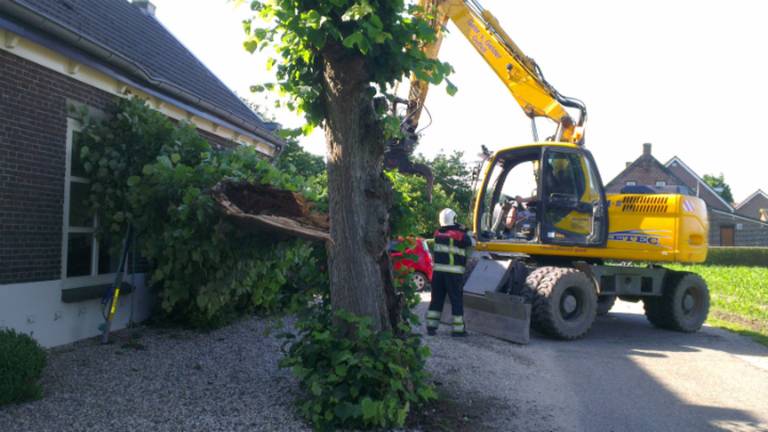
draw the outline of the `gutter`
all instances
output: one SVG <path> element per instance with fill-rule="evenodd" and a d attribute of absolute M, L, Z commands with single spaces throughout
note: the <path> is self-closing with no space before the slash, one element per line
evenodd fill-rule
<path fill-rule="evenodd" d="M 98 43 L 85 38 L 76 32 L 76 30 L 58 23 L 46 15 L 32 11 L 14 3 L 4 1 L 0 1 L 0 12 L 13 16 L 70 44 L 94 56 L 98 59 L 114 65 L 140 78 L 173 96 L 181 100 L 203 108 L 250 134 L 254 135 L 274 147 L 278 155 L 281 151 L 285 144 L 279 138 L 258 128 L 254 128 L 246 121 L 226 110 L 221 109 L 165 80 L 154 78 L 145 69 L 126 58 Z"/>
<path fill-rule="evenodd" d="M 757 224 L 764 228 L 768 227 L 768 223 L 763 221 L 734 213 L 732 213 L 722 210 L 711 208 L 707 210 L 717 213 L 721 214 L 722 216 L 729 217 L 733 219 L 740 219 L 748 222 Z"/>

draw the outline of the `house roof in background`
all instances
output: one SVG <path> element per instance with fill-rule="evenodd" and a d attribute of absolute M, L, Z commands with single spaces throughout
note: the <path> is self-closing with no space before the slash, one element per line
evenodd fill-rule
<path fill-rule="evenodd" d="M 654 165 L 665 174 L 673 179 L 677 180 L 681 186 L 685 186 L 687 184 L 666 166 L 668 165 L 663 164 L 650 153 L 643 153 L 623 170 L 605 185 L 607 188 L 612 186 L 623 174 L 641 167 L 644 163 L 649 162 Z"/>
<path fill-rule="evenodd" d="M 759 196 L 763 196 L 764 198 L 768 199 L 768 194 L 766 194 L 763 190 L 759 189 L 752 194 L 734 207 L 737 209 L 739 209 L 748 203 L 755 198 Z"/>
<path fill-rule="evenodd" d="M 678 156 L 673 156 L 664 166 L 669 167 L 672 163 L 676 162 L 687 172 L 696 179 L 696 181 L 715 196 L 720 202 L 726 206 L 726 208 L 732 212 L 734 211 L 734 207 L 724 199 L 711 187 L 694 171 L 681 160 Z"/>
<path fill-rule="evenodd" d="M 45 32 L 50 32 L 53 24 L 78 35 L 92 44 L 110 53 L 113 65 L 134 76 L 137 70 L 141 72 L 140 79 L 147 81 L 150 86 L 173 89 L 188 97 L 187 102 L 211 112 L 211 107 L 234 118 L 240 126 L 274 142 L 281 141 L 271 133 L 277 128 L 276 124 L 264 121 L 245 104 L 157 20 L 126 0 L 10 0 L 13 4 L 35 15 L 36 19 L 25 16 L 27 24 Z M 124 67 L 126 63 L 134 67 L 127 71 Z"/>

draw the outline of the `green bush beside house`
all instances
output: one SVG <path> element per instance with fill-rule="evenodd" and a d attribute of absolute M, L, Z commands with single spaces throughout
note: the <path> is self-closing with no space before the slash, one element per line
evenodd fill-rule
<path fill-rule="evenodd" d="M 46 362 L 46 353 L 34 339 L 27 335 L 8 329 L 0 329 L 0 406 L 7 404 L 39 399 L 42 395 L 42 389 L 38 382 Z"/>

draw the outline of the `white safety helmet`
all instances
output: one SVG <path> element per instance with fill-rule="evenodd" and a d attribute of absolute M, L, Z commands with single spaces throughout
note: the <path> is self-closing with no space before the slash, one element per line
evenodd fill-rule
<path fill-rule="evenodd" d="M 456 212 L 449 208 L 445 208 L 440 212 L 439 217 L 439 223 L 441 227 L 450 226 L 456 224 Z"/>

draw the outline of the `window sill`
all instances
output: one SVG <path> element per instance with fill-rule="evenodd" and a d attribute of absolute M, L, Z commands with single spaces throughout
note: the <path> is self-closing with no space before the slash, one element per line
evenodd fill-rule
<path fill-rule="evenodd" d="M 111 282 L 107 284 L 92 285 L 62 289 L 61 300 L 64 303 L 74 303 L 96 299 L 101 299 L 112 286 Z M 135 290 L 131 284 L 124 282 L 121 286 L 121 295 L 128 294 Z"/>

